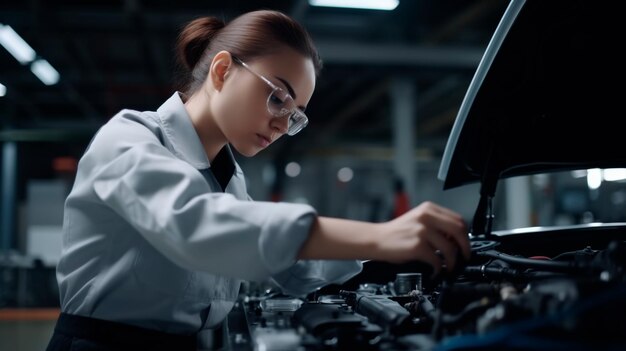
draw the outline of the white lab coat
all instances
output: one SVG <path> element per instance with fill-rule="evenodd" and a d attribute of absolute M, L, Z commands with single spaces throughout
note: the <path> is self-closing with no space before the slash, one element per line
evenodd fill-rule
<path fill-rule="evenodd" d="M 218 182 L 179 95 L 175 92 L 157 111 L 143 112 L 122 110 L 98 131 L 79 163 L 75 184 L 65 203 L 63 251 L 57 270 L 62 312 L 121 322 L 173 333 L 194 333 L 217 326 L 231 309 L 238 295 L 241 279 L 260 281 L 271 279 L 288 294 L 303 295 L 327 284 L 343 282 L 359 272 L 362 266 L 359 261 L 296 261 L 296 255 L 307 236 L 316 212 L 309 205 L 250 201 L 242 171 L 227 146 L 219 154 L 220 168 L 233 170 L 224 190 Z"/>

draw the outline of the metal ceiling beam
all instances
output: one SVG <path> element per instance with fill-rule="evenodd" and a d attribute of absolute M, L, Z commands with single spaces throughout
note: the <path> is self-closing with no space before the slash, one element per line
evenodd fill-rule
<path fill-rule="evenodd" d="M 295 19 L 296 21 L 301 22 L 304 17 L 305 14 L 309 7 L 308 2 L 307 0 L 296 0 L 292 6 L 290 12 L 291 17 Z"/>
<path fill-rule="evenodd" d="M 427 67 L 455 68 L 460 69 L 475 69 L 480 61 L 485 48 L 452 46 L 448 47 L 436 46 L 409 45 L 378 43 L 362 43 L 322 40 L 316 40 L 316 44 L 324 63 L 337 64 L 393 65 Z"/>
<path fill-rule="evenodd" d="M 435 134 L 441 130 L 452 126 L 456 118 L 460 106 L 454 105 L 456 106 L 452 106 L 436 116 L 423 123 L 418 130 L 419 131 L 418 136 L 427 135 L 431 135 Z"/>
<path fill-rule="evenodd" d="M 84 82 L 89 82 L 90 85 L 96 85 L 100 87 L 104 86 L 105 79 L 100 68 L 96 62 L 94 55 L 87 47 L 84 40 L 80 40 L 76 37 L 68 38 L 73 46 L 78 61 L 82 63 L 85 68 L 85 72 L 80 72 L 81 78 Z M 79 77 L 72 77 L 73 80 Z"/>
<path fill-rule="evenodd" d="M 65 50 L 62 44 L 64 39 L 59 34 L 56 24 L 50 17 L 44 14 L 45 9 L 41 5 L 39 1 L 33 1 L 33 7 L 32 16 L 35 26 L 35 32 L 39 39 L 38 42 L 39 46 L 43 48 L 45 52 L 52 53 L 50 52 Z M 62 92 L 68 100 L 72 102 L 84 113 L 86 118 L 93 120 L 98 120 L 98 112 L 82 95 L 69 80 L 63 77 L 63 72 L 61 72 L 61 79 L 57 84 Z M 67 54 L 67 62 L 70 67 L 78 66 L 73 57 Z M 55 37 L 50 33 L 56 33 Z"/>
<path fill-rule="evenodd" d="M 496 10 L 502 7 L 501 2 L 490 0 L 484 0 L 473 3 L 465 10 L 453 17 L 427 37 L 424 41 L 424 43 L 433 44 L 438 44 L 453 37 L 455 35 L 467 29 L 471 25 L 479 21 Z"/>
<path fill-rule="evenodd" d="M 11 102 L 10 107 L 11 109 L 23 109 L 28 115 L 32 119 L 37 122 L 43 119 L 39 116 L 43 116 L 38 106 L 32 103 L 31 99 L 25 95 L 16 87 L 10 83 L 7 83 L 7 93 L 4 99 L 7 99 Z M 3 116 L 3 120 L 2 124 L 5 125 L 10 124 L 15 117 L 15 113 L 14 110 L 10 110 L 13 112 L 7 116 Z M 22 118 L 25 116 L 19 116 Z"/>
<path fill-rule="evenodd" d="M 137 42 L 143 56 L 140 59 L 143 63 L 148 80 L 152 81 L 158 85 L 168 81 L 167 66 L 164 61 L 164 53 L 157 47 L 155 37 L 151 31 L 147 27 L 145 18 L 143 14 L 144 10 L 138 0 L 126 0 L 124 3 L 124 9 L 130 26 L 134 28 L 133 35 Z"/>
<path fill-rule="evenodd" d="M 79 141 L 83 142 L 89 140 L 98 129 L 95 127 L 88 128 L 76 129 L 24 129 L 2 130 L 0 132 L 0 142 L 60 142 L 64 143 L 72 141 Z"/>

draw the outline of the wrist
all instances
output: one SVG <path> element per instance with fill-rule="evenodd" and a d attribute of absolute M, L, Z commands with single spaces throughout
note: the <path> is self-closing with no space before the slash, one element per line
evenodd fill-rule
<path fill-rule="evenodd" d="M 374 259 L 381 244 L 380 240 L 382 227 L 381 224 L 325 217 L 318 217 L 312 227 L 309 237 L 305 242 L 298 256 L 301 259 Z"/>
<path fill-rule="evenodd" d="M 384 233 L 386 232 L 387 222 L 382 223 L 377 223 L 373 224 L 373 227 L 369 234 L 368 240 L 370 249 L 369 252 L 368 259 L 377 260 L 384 260 L 384 254 L 383 254 L 385 242 L 384 240 L 385 236 Z"/>

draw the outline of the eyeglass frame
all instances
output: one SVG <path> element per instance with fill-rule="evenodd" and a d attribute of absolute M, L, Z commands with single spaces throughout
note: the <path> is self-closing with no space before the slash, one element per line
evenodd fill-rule
<path fill-rule="evenodd" d="M 266 100 L 267 111 L 275 118 L 288 117 L 288 127 L 287 134 L 290 136 L 294 136 L 308 125 L 308 118 L 302 110 L 296 106 L 293 98 L 287 91 L 273 83 L 267 78 L 254 70 L 242 60 L 232 54 L 231 56 L 234 62 L 240 65 L 268 85 L 272 90 Z M 293 107 L 289 108 L 282 107 L 280 111 L 284 111 L 282 114 L 273 112 L 270 106 L 270 98 L 278 91 L 284 93 L 286 98 L 282 103 L 285 104 L 287 99 L 291 100 Z M 293 116 L 300 116 L 304 119 L 302 123 L 296 122 L 292 124 L 292 120 Z M 292 125 L 297 125 L 297 129 L 292 132 Z"/>

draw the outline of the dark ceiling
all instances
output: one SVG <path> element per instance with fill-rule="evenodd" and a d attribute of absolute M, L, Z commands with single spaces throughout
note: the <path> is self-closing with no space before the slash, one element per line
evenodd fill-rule
<path fill-rule="evenodd" d="M 0 98 L 1 139 L 55 143 L 78 141 L 80 151 L 96 129 L 122 108 L 154 110 L 175 90 L 173 48 L 177 33 L 188 20 L 205 15 L 217 15 L 227 20 L 246 11 L 264 8 L 280 10 L 295 17 L 311 32 L 324 62 L 324 68 L 307 111 L 311 121 L 308 128 L 293 140 L 281 141 L 269 152 L 279 155 L 326 148 L 353 143 L 383 146 L 391 146 L 390 88 L 395 78 L 408 78 L 416 83 L 416 112 L 415 121 L 418 144 L 439 154 L 442 150 L 462 99 L 482 54 L 508 2 L 495 0 L 403 0 L 394 11 L 355 10 L 311 7 L 306 1 L 147 1 L 131 0 L 47 1 L 3 0 L 0 6 L 0 24 L 9 25 L 61 74 L 59 84 L 47 87 L 0 46 L 0 82 L 7 87 L 6 96 Z"/>

